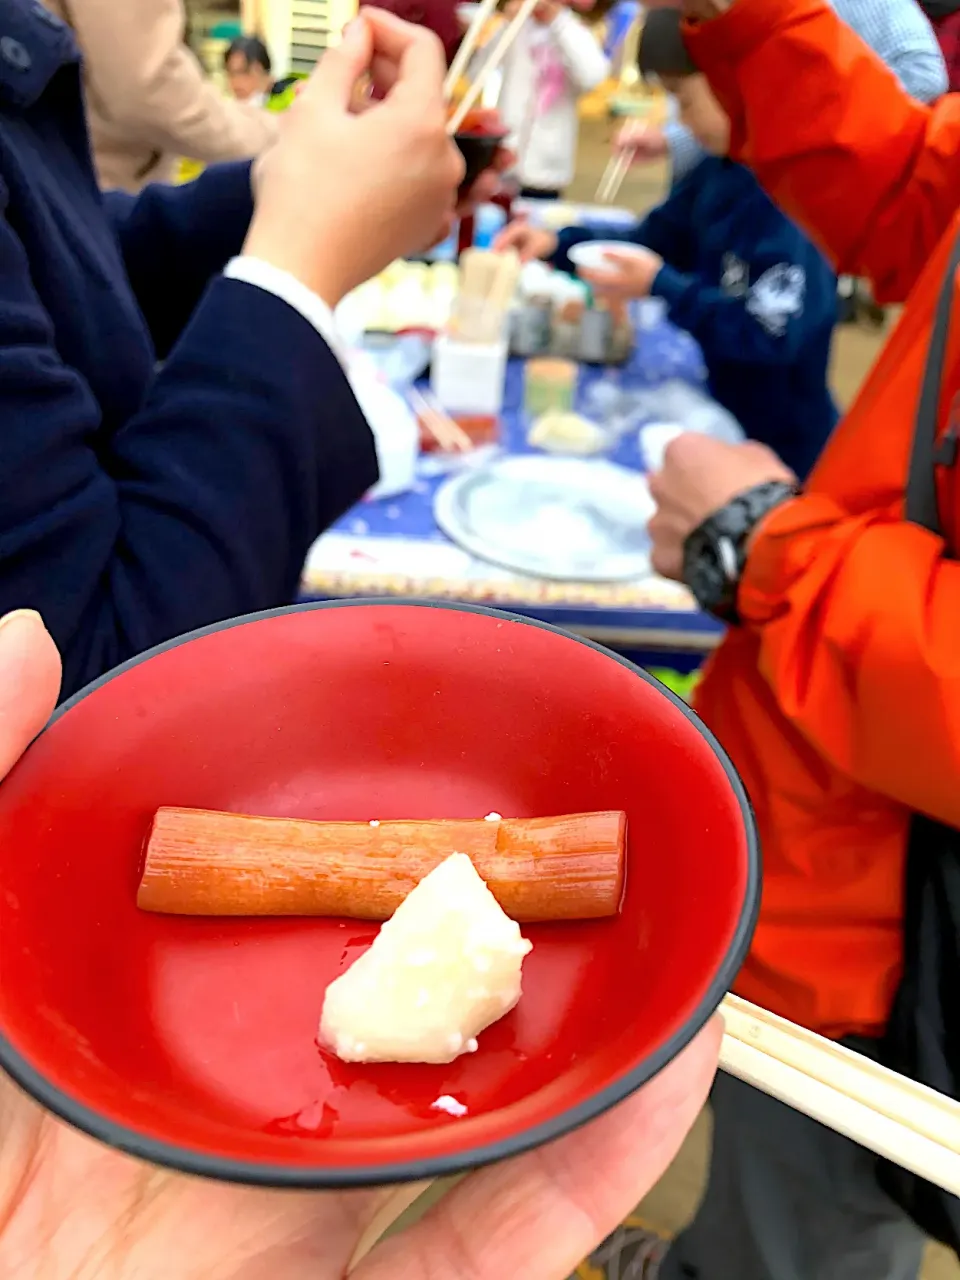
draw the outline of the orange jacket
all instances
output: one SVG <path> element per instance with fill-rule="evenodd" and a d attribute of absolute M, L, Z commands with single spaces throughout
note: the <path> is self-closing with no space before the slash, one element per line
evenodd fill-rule
<path fill-rule="evenodd" d="M 914 415 L 930 327 L 960 204 L 960 95 L 949 95 L 930 108 L 909 99 L 885 65 L 819 0 L 738 0 L 721 18 L 687 30 L 689 48 L 732 119 L 732 155 L 750 166 L 777 203 L 807 229 L 843 273 L 870 277 L 881 300 L 908 299 L 904 313 L 853 407 L 836 431 L 804 494 L 771 514 L 754 539 L 739 597 L 745 625 L 729 635 L 710 664 L 697 707 L 731 754 L 754 800 L 763 842 L 765 879 L 760 927 L 736 989 L 746 997 L 830 1036 L 877 1033 L 885 1022 L 900 969 L 903 859 L 909 814 L 917 809 L 960 828 L 960 564 L 944 559 L 941 540 L 900 519 Z M 942 519 L 953 547 L 960 548 L 960 465 L 939 475 Z M 955 306 L 942 412 L 960 387 L 960 310 Z"/>

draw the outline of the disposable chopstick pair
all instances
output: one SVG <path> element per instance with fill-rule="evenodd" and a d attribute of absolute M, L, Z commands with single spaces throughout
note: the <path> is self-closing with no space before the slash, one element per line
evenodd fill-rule
<path fill-rule="evenodd" d="M 456 134 L 468 114 L 480 99 L 486 82 L 499 67 L 523 26 L 541 0 L 524 0 L 520 8 L 496 43 L 490 55 L 483 63 L 476 78 L 470 85 L 447 125 L 448 134 Z M 483 4 L 476 14 L 466 37 L 465 42 L 479 19 Z M 479 29 L 474 39 L 474 46 L 479 38 Z"/>
<path fill-rule="evenodd" d="M 474 14 L 469 27 L 460 44 L 445 78 L 443 89 L 445 100 L 449 101 L 466 70 L 485 28 L 497 9 L 499 0 L 481 0 Z"/>
<path fill-rule="evenodd" d="M 627 148 L 614 153 L 610 158 L 598 185 L 595 198 L 598 203 L 606 204 L 611 203 L 617 198 L 624 179 L 636 156 L 636 148 Z"/>
<path fill-rule="evenodd" d="M 409 402 L 426 429 L 443 451 L 450 452 L 465 452 L 471 450 L 473 445 L 469 435 L 450 417 L 443 410 L 430 393 L 422 393 L 412 386 L 408 393 Z"/>
<path fill-rule="evenodd" d="M 960 1103 L 895 1073 L 869 1059 L 730 994 L 719 1007 L 726 1026 L 719 1059 L 722 1069 L 881 1155 L 955 1194 L 960 1194 Z M 347 1275 L 432 1184 L 424 1182 L 398 1188 L 380 1208 L 359 1243 Z"/>
<path fill-rule="evenodd" d="M 955 1194 L 960 1194 L 960 1104 L 867 1058 L 731 995 L 720 1005 L 726 1029 L 721 1051 L 721 1068 L 862 1145 Z"/>

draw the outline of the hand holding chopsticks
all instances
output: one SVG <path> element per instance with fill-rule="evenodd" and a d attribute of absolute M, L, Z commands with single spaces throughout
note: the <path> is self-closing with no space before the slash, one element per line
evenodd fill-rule
<path fill-rule="evenodd" d="M 663 130 L 661 119 L 663 113 L 656 101 L 651 106 L 645 119 L 628 121 L 619 131 L 614 150 L 599 182 L 595 198 L 600 203 L 611 203 L 616 199 L 623 181 L 630 168 L 639 158 L 646 161 L 665 159 L 669 154 L 669 145 Z"/>
<path fill-rule="evenodd" d="M 523 26 L 541 0 L 524 0 L 520 8 L 498 40 L 495 47 L 481 68 L 477 77 L 470 86 L 448 123 L 448 132 L 452 135 L 457 133 L 468 114 L 478 102 L 488 79 L 499 67 Z M 483 8 L 482 4 L 463 43 L 470 39 Z M 480 30 L 473 38 L 474 47 L 479 38 Z"/>
<path fill-rule="evenodd" d="M 444 83 L 444 97 L 448 100 L 452 97 L 457 85 L 467 69 L 469 62 L 483 33 L 485 27 L 497 9 L 498 0 L 481 0 L 447 73 Z"/>
<path fill-rule="evenodd" d="M 624 148 L 612 154 L 602 175 L 595 196 L 596 201 L 603 204 L 611 203 L 616 199 L 624 179 L 636 156 L 636 148 Z"/>

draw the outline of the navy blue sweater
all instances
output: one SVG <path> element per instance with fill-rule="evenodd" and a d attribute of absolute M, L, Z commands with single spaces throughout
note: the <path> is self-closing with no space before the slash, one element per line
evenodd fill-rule
<path fill-rule="evenodd" d="M 191 187 L 149 189 L 138 198 L 98 194 L 84 125 L 77 49 L 68 30 L 30 0 L 1 0 L 4 38 L 0 45 L 0 612 L 28 606 L 41 612 L 64 657 L 64 695 L 131 655 L 184 631 L 244 612 L 275 606 L 295 598 L 305 553 L 316 536 L 377 479 L 373 439 L 337 361 L 312 326 L 278 298 L 218 274 L 228 258 L 240 249 L 252 210 L 248 165 L 213 168 Z"/>
<path fill-rule="evenodd" d="M 806 477 L 837 421 L 838 414 L 827 385 L 830 344 L 836 316 L 836 277 L 822 255 L 785 215 L 777 209 L 747 169 L 729 160 L 709 157 L 678 182 L 665 202 L 650 212 L 637 228 L 618 237 L 572 228 L 562 233 L 555 264 L 572 271 L 566 251 L 581 240 L 618 238 L 647 246 L 665 260 L 651 292 L 667 301 L 671 320 L 698 339 L 707 366 L 710 391 L 738 420 L 749 437 L 770 445 L 801 478 Z"/>

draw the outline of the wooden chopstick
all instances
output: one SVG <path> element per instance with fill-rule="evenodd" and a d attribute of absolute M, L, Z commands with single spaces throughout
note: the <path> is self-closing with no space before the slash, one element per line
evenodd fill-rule
<path fill-rule="evenodd" d="M 636 156 L 636 148 L 629 148 L 619 151 L 611 156 L 598 185 L 595 198 L 598 203 L 612 203 L 618 195 L 624 179 Z"/>
<path fill-rule="evenodd" d="M 456 134 L 468 114 L 482 94 L 485 83 L 502 62 L 523 25 L 541 0 L 523 0 L 521 7 L 498 41 L 489 58 L 483 63 L 475 80 L 473 81 L 447 125 L 448 135 Z"/>
<path fill-rule="evenodd" d="M 459 451 L 466 452 L 473 448 L 473 443 L 469 436 L 450 416 L 445 413 L 430 393 L 423 393 L 411 386 L 408 391 L 409 402 L 426 429 L 433 437 L 442 450 L 449 452 Z"/>
<path fill-rule="evenodd" d="M 449 101 L 466 68 L 486 25 L 497 9 L 498 0 L 481 0 L 468 29 L 464 36 L 445 77 L 443 88 L 444 98 Z"/>
<path fill-rule="evenodd" d="M 720 1005 L 726 1028 L 719 1065 L 726 1071 L 857 1142 L 955 1194 L 960 1194 L 960 1104 L 841 1046 L 731 995 Z"/>
<path fill-rule="evenodd" d="M 449 415 L 443 409 L 431 390 L 425 388 L 419 395 L 421 401 L 432 416 L 434 421 L 441 423 L 452 448 L 463 452 L 470 451 L 473 447 L 473 441 L 465 430 Z"/>
<path fill-rule="evenodd" d="M 517 283 L 520 278 L 520 254 L 511 248 L 501 253 L 494 253 L 495 264 L 492 283 L 486 296 L 483 315 L 484 335 L 491 342 L 496 342 L 501 337 L 506 327 L 507 312 L 517 290 Z"/>
<path fill-rule="evenodd" d="M 880 1155 L 912 1171 L 952 1193 L 960 1195 L 960 1104 L 849 1050 L 730 994 L 719 1007 L 726 1025 L 720 1056 L 721 1068 Z M 358 1244 L 345 1274 L 349 1275 L 389 1229 L 433 1184 L 422 1182 L 400 1187 L 384 1201 Z"/>
<path fill-rule="evenodd" d="M 387 1196 L 363 1233 L 346 1267 L 345 1275 L 350 1276 L 356 1269 L 362 1260 L 368 1255 L 392 1226 L 433 1184 L 433 1179 L 401 1185 Z"/>

